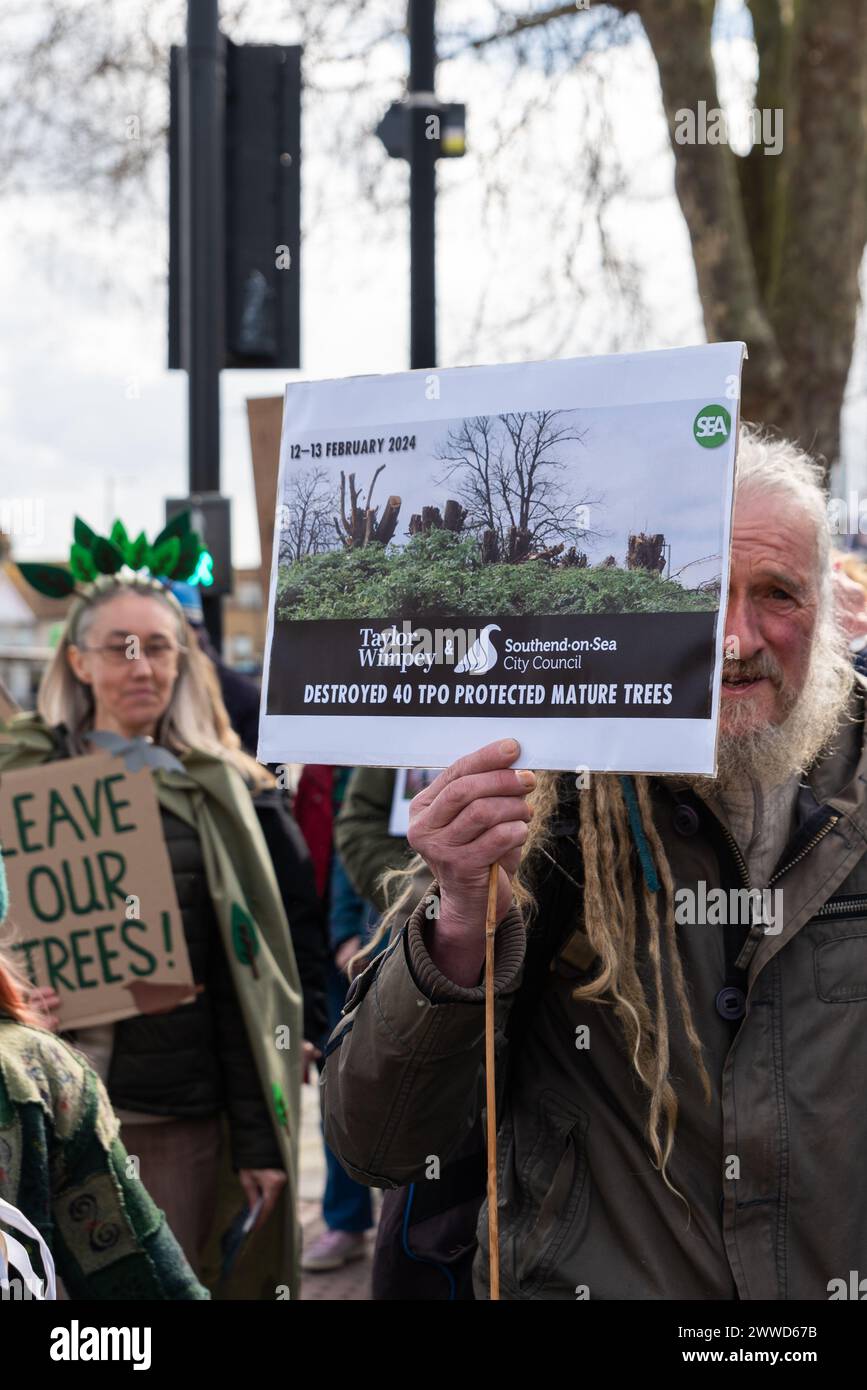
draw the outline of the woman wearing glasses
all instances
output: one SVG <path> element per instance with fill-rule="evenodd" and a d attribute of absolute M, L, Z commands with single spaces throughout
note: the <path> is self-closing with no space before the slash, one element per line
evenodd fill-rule
<path fill-rule="evenodd" d="M 309 1056 L 298 969 L 272 857 L 285 830 L 284 859 L 308 870 L 277 811 L 273 776 L 242 751 L 228 721 L 211 663 L 202 654 L 175 597 L 157 579 L 127 570 L 79 586 L 57 649 L 40 685 L 36 715 L 18 715 L 0 738 L 0 772 L 95 752 L 114 752 L 132 769 L 146 764 L 152 770 L 197 992 L 196 1002 L 77 1032 L 74 1039 L 101 1075 L 122 1125 L 121 1142 L 139 1160 L 141 1180 L 165 1215 L 194 1269 L 213 1287 L 225 1255 L 218 1238 L 248 1210 L 255 1222 L 241 1273 L 223 1271 L 220 1293 L 229 1297 L 287 1297 L 297 1278 L 298 1234 L 294 1192 L 286 1187 L 296 1169 L 302 1067 Z M 308 974 L 320 968 L 311 939 L 319 924 L 308 922 L 304 955 Z M 273 799 L 264 834 L 252 798 L 260 805 Z M 230 914 L 241 908 L 244 931 Z M 290 1046 L 274 1045 L 278 1033 Z"/>

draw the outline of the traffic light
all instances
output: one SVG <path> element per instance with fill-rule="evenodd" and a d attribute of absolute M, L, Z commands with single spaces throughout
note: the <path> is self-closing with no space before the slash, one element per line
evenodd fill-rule
<path fill-rule="evenodd" d="M 186 511 L 191 512 L 191 529 L 199 534 L 210 557 L 210 582 L 207 573 L 200 575 L 198 581 L 202 586 L 203 597 L 216 598 L 233 591 L 231 556 L 230 500 L 215 493 L 196 493 L 184 498 L 166 498 L 165 509 L 166 523 L 179 513 Z"/>
<path fill-rule="evenodd" d="M 461 103 L 442 103 L 431 93 L 412 92 L 405 99 L 391 103 L 375 130 L 390 157 L 410 159 L 411 135 L 410 112 L 420 108 L 425 112 L 425 137 L 429 141 L 432 158 L 449 158 L 462 157 L 466 151 L 466 106 Z"/>
<path fill-rule="evenodd" d="M 220 354 L 221 367 L 298 367 L 300 363 L 300 142 L 301 48 L 272 45 L 236 45 L 219 36 L 224 78 L 222 85 L 222 151 L 223 225 L 220 229 L 223 252 L 224 339 Z M 185 171 L 181 148 L 181 49 L 172 47 L 170 65 L 170 122 L 169 368 L 190 368 L 182 349 L 184 206 L 182 179 L 194 175 Z"/>

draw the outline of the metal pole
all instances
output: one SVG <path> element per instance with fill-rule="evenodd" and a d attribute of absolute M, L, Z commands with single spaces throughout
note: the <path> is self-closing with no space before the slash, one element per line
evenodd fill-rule
<path fill-rule="evenodd" d="M 410 364 L 413 369 L 436 366 L 435 210 L 437 141 L 427 138 L 425 109 L 420 105 L 410 110 L 410 210 L 411 300 Z M 410 53 L 409 93 L 433 93 L 435 80 L 435 0 L 409 0 L 408 22 Z"/>
<path fill-rule="evenodd" d="M 182 256 L 184 293 L 181 328 L 183 357 L 188 373 L 189 493 L 220 491 L 220 371 L 224 339 L 223 154 L 223 123 L 225 68 L 223 42 L 219 32 L 219 0 L 188 0 L 187 39 L 181 79 L 181 195 L 184 204 Z M 205 621 L 212 641 L 219 652 L 222 644 L 221 603 L 203 593 Z"/>

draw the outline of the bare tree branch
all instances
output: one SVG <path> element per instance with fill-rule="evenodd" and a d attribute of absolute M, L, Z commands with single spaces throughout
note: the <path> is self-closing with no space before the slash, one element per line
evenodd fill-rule
<path fill-rule="evenodd" d="M 281 510 L 279 553 L 280 563 L 293 563 L 310 554 L 317 554 L 334 548 L 334 541 L 329 530 L 335 506 L 333 479 L 326 468 L 315 468 L 293 473 L 288 478 L 286 499 Z"/>
<path fill-rule="evenodd" d="M 435 482 L 452 486 L 466 513 L 463 528 L 481 539 L 488 533 L 496 537 L 496 544 L 501 556 L 514 549 L 516 535 L 523 536 L 523 554 L 568 541 L 573 543 L 602 533 L 581 523 L 582 510 L 599 504 L 599 497 L 573 495 L 561 476 L 575 466 L 561 453 L 565 446 L 582 443 L 585 434 L 570 424 L 562 412 L 540 411 L 468 418 L 453 426 L 436 456 L 443 466 Z"/>

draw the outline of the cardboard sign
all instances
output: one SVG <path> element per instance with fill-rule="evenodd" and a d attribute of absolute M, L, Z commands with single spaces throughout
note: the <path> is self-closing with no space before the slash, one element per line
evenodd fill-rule
<path fill-rule="evenodd" d="M 247 407 L 261 556 L 260 570 L 263 593 L 268 592 L 273 544 L 283 403 L 282 396 L 260 398 L 248 398 Z"/>
<path fill-rule="evenodd" d="M 664 352 L 292 384 L 286 390 L 269 603 L 269 625 L 258 753 L 262 761 L 439 767 L 496 738 L 516 737 L 523 749 L 516 765 L 536 768 L 708 774 L 714 770 L 723 645 L 720 600 L 726 594 L 743 344 L 735 343 Z"/>
<path fill-rule="evenodd" d="M 155 791 L 148 769 L 130 774 L 116 757 L 97 754 L 6 773 L 0 779 L 0 837 L 10 893 L 10 918 L 15 928 L 11 949 L 34 985 L 53 987 L 61 997 L 60 1018 L 63 1028 L 105 1023 L 178 1005 L 194 997 L 192 973 Z"/>

